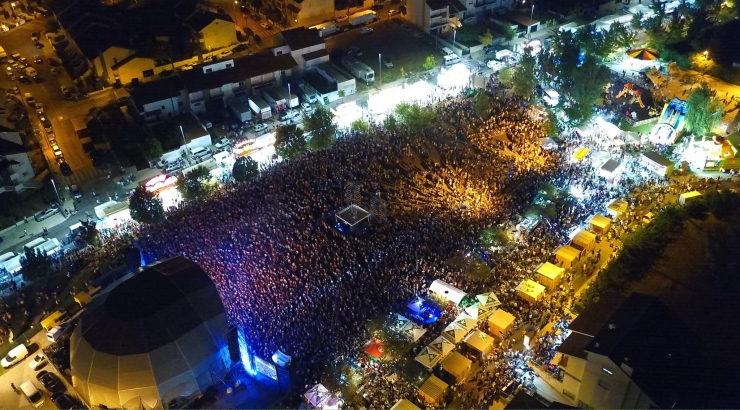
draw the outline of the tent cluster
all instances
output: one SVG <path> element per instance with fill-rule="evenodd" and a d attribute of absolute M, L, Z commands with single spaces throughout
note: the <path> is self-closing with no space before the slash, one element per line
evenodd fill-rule
<path fill-rule="evenodd" d="M 340 408 L 343 402 L 342 400 L 331 394 L 327 388 L 321 384 L 317 384 L 309 389 L 304 395 L 304 397 L 309 405 L 313 408 L 330 410 L 328 409 L 336 409 Z"/>

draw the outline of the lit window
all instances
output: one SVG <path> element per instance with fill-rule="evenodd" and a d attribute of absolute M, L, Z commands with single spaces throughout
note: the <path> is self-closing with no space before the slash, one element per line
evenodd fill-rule
<path fill-rule="evenodd" d="M 602 371 L 610 375 L 613 375 L 613 372 L 608 369 L 604 367 L 603 369 L 602 367 Z"/>

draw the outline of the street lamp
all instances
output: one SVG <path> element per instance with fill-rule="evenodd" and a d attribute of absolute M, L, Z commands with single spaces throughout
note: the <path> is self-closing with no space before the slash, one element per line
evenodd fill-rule
<path fill-rule="evenodd" d="M 15 2 L 11 2 L 10 4 L 11 4 L 12 13 L 15 18 L 14 6 L 15 8 Z"/>
<path fill-rule="evenodd" d="M 236 6 L 238 3 L 238 1 L 234 1 L 233 7 L 234 9 L 235 12 L 236 10 Z"/>
<path fill-rule="evenodd" d="M 530 25 L 528 25 L 527 30 L 528 39 L 532 39 L 531 38 L 531 23 L 533 19 L 534 3 L 532 0 L 532 6 L 530 15 L 530 19 L 529 23 Z M 526 0 L 524 0 L 522 3 L 522 4 L 526 4 Z"/>
<path fill-rule="evenodd" d="M 188 155 L 188 149 L 187 142 L 185 137 L 184 130 L 182 125 L 179 126 L 180 129 L 184 144 L 184 147 L 185 151 L 187 157 Z M 189 160 L 189 157 L 188 158 Z"/>
<path fill-rule="evenodd" d="M 382 81 L 382 60 L 381 53 L 379 53 L 379 73 L 380 81 Z"/>

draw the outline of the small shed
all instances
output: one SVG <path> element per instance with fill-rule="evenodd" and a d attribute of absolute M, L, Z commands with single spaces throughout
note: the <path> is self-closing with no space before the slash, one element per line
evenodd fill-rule
<path fill-rule="evenodd" d="M 435 280 L 431 285 L 429 289 L 431 292 L 457 305 L 461 304 L 460 303 L 466 295 L 466 293 L 459 289 L 443 281 L 439 280 Z"/>
<path fill-rule="evenodd" d="M 584 147 L 579 147 L 575 152 L 573 156 L 574 159 L 578 161 L 583 161 L 590 151 L 588 148 Z"/>
<path fill-rule="evenodd" d="M 401 399 L 389 410 L 421 410 L 421 409 L 410 401 L 406 399 Z"/>
<path fill-rule="evenodd" d="M 555 253 L 557 261 L 561 267 L 565 268 L 569 268 L 579 259 L 580 255 L 580 251 L 576 249 L 569 245 L 564 245 L 557 249 Z"/>
<path fill-rule="evenodd" d="M 503 338 L 504 334 L 505 334 L 512 329 L 515 321 L 515 316 L 512 314 L 501 309 L 498 309 L 488 318 L 489 332 L 493 335 L 497 337 Z"/>
<path fill-rule="evenodd" d="M 607 213 L 614 219 L 620 217 L 627 212 L 628 208 L 628 201 L 621 199 L 616 199 L 607 205 Z"/>
<path fill-rule="evenodd" d="M 468 335 L 465 340 L 465 344 L 471 348 L 479 353 L 482 358 L 489 353 L 490 353 L 494 346 L 494 340 L 493 336 L 479 330 L 476 330 Z"/>
<path fill-rule="evenodd" d="M 701 198 L 702 196 L 701 192 L 696 191 L 692 191 L 690 192 L 683 193 L 679 196 L 678 203 L 682 205 L 683 205 L 687 203 Z"/>
<path fill-rule="evenodd" d="M 538 282 L 544 285 L 551 290 L 556 288 L 559 284 L 563 274 L 564 269 L 553 264 L 549 262 L 547 262 L 540 265 L 536 272 L 537 272 L 537 278 Z"/>
<path fill-rule="evenodd" d="M 588 229 L 589 231 L 598 235 L 603 235 L 607 233 L 610 228 L 611 224 L 611 219 L 605 216 L 597 214 L 592 216 L 588 223 Z"/>
<path fill-rule="evenodd" d="M 449 387 L 448 385 L 436 376 L 432 375 L 425 381 L 419 389 L 419 394 L 423 397 L 425 401 L 431 404 L 438 404 L 442 402 L 447 391 Z"/>
<path fill-rule="evenodd" d="M 596 236 L 592 233 L 585 230 L 580 230 L 575 236 L 572 240 L 571 243 L 576 246 L 580 249 L 582 253 L 589 251 L 594 247 L 595 243 Z"/>
<path fill-rule="evenodd" d="M 447 372 L 454 376 L 458 384 L 464 381 L 469 376 L 472 366 L 472 361 L 458 352 L 455 351 L 450 354 L 440 362 L 441 367 Z"/>
<path fill-rule="evenodd" d="M 518 291 L 519 297 L 528 302 L 532 304 L 540 300 L 543 297 L 546 287 L 532 280 L 528 279 L 518 285 L 516 289 Z"/>

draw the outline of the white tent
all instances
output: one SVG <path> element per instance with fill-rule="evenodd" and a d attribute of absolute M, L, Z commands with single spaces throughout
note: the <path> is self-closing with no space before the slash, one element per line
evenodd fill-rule
<path fill-rule="evenodd" d="M 472 305 L 465 308 L 464 312 L 474 319 L 478 320 L 479 316 L 479 311 L 480 303 L 477 302 Z"/>
<path fill-rule="evenodd" d="M 488 306 L 497 307 L 501 305 L 501 303 L 495 294 L 491 292 L 481 294 L 477 295 L 476 298 L 482 306 Z"/>
<path fill-rule="evenodd" d="M 409 319 L 404 316 L 400 314 L 396 314 L 396 316 L 395 329 L 400 331 L 402 329 L 409 323 L 410 323 L 410 319 Z"/>
<path fill-rule="evenodd" d="M 309 404 L 314 407 L 321 407 L 331 396 L 327 388 L 321 384 L 317 384 L 307 391 L 304 396 Z"/>
<path fill-rule="evenodd" d="M 414 342 L 418 340 L 428 331 L 418 326 L 412 322 L 408 322 L 401 330 L 402 333 L 408 337 Z"/>
<path fill-rule="evenodd" d="M 21 259 L 25 257 L 24 254 L 14 256 L 13 258 L 7 260 L 2 263 L 4 269 L 10 274 L 14 274 L 22 269 Z"/>
<path fill-rule="evenodd" d="M 443 332 L 442 335 L 452 342 L 457 343 L 463 340 L 468 332 L 464 329 L 461 328 L 453 323 L 448 326 Z"/>
<path fill-rule="evenodd" d="M 443 357 L 439 351 L 430 346 L 426 346 L 416 357 L 415 360 L 420 363 L 428 369 L 432 369 Z"/>
<path fill-rule="evenodd" d="M 469 315 L 465 313 L 461 313 L 453 322 L 454 324 L 463 329 L 467 332 L 474 330 L 477 325 L 477 321 Z"/>
<path fill-rule="evenodd" d="M 441 359 L 447 355 L 456 349 L 456 345 L 445 338 L 440 336 L 428 345 L 430 347 L 437 351 L 441 353 Z"/>
<path fill-rule="evenodd" d="M 459 289 L 443 281 L 439 280 L 435 280 L 431 285 L 429 289 L 431 292 L 436 294 L 443 298 L 447 299 L 457 305 L 459 305 L 466 295 L 466 293 Z"/>
<path fill-rule="evenodd" d="M 503 49 L 496 52 L 495 57 L 497 60 L 501 60 L 505 58 L 508 58 L 513 56 L 513 52 L 507 49 Z"/>

